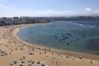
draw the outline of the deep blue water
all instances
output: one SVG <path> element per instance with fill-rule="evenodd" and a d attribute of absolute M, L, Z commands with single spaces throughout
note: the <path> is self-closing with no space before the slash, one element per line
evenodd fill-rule
<path fill-rule="evenodd" d="M 63 50 L 67 50 L 74 51 L 82 52 L 93 53 L 91 52 L 99 53 L 99 47 L 98 49 L 99 45 L 99 22 L 97 21 L 70 21 L 72 22 L 68 21 L 58 21 L 50 24 L 42 25 L 34 26 L 26 28 L 21 29 L 17 34 L 17 36 L 18 34 L 20 38 L 31 43 L 38 45 L 44 46 L 46 47 L 59 49 Z"/>

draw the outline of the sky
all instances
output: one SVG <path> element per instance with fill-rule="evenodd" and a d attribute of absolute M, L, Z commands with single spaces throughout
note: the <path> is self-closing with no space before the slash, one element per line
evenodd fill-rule
<path fill-rule="evenodd" d="M 84 16 L 82 15 L 86 16 L 89 15 L 87 16 L 92 15 L 99 15 L 99 0 L 0 0 L 0 17 L 6 17 L 21 16 L 31 16 L 35 17 L 42 16 L 80 16 L 78 15 Z"/>

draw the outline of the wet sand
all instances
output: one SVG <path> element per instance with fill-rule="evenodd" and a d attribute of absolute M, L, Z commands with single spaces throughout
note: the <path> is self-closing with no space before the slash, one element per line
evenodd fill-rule
<path fill-rule="evenodd" d="M 44 64 L 48 66 L 99 66 L 99 56 L 95 55 L 86 54 L 74 52 L 58 50 L 47 48 L 41 46 L 37 46 L 26 42 L 20 39 L 16 34 L 19 30 L 21 28 L 27 27 L 32 25 L 14 25 L 16 26 L 0 27 L 0 66 L 26 66 L 30 64 L 33 66 L 37 66 L 37 64 L 39 65 L 40 63 L 40 65 Z M 35 24 L 34 25 L 35 27 Z"/>

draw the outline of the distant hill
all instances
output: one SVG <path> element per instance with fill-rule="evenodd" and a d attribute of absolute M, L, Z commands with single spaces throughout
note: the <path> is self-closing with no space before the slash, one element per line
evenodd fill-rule
<path fill-rule="evenodd" d="M 99 21 L 99 16 L 93 16 L 95 17 L 91 16 L 77 16 L 75 17 L 53 17 L 54 20 L 59 21 Z"/>

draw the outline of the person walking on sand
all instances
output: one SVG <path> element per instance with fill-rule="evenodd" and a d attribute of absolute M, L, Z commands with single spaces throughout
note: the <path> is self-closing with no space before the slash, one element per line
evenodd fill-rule
<path fill-rule="evenodd" d="M 39 63 L 38 61 L 37 66 L 40 66 L 40 62 Z"/>

